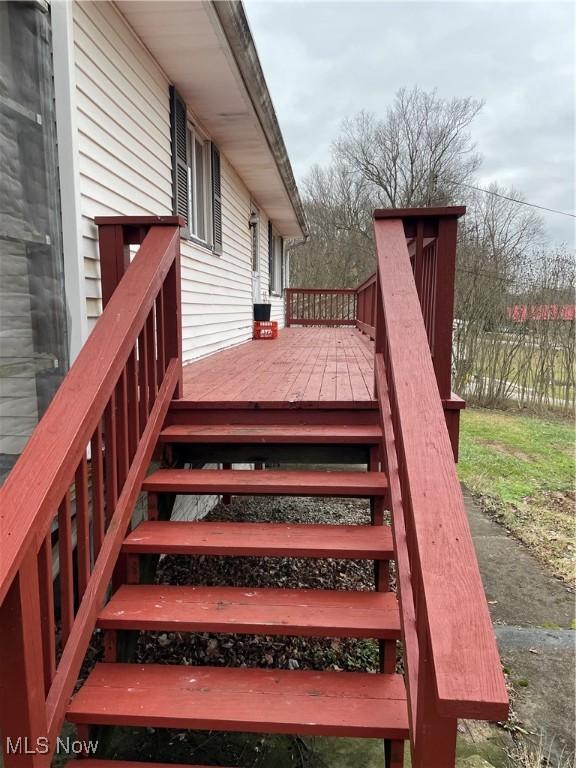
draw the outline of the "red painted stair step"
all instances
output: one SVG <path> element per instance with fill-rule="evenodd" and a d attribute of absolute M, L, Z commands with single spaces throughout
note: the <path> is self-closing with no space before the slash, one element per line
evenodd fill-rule
<path fill-rule="evenodd" d="M 123 552 L 139 554 L 162 554 L 324 558 L 391 560 L 393 556 L 393 544 L 390 526 L 291 524 L 278 523 L 157 521 L 148 521 L 140 524 L 127 537 L 123 545 Z"/>
<path fill-rule="evenodd" d="M 388 487 L 386 474 L 379 472 L 294 471 L 211 470 L 161 469 L 148 476 L 143 485 L 143 490 L 151 492 L 165 492 L 185 494 L 281 495 L 298 496 L 356 497 L 382 496 Z"/>
<path fill-rule="evenodd" d="M 68 707 L 67 720 L 82 724 L 117 725 L 313 735 L 405 739 L 408 735 L 408 718 L 404 682 L 400 675 L 335 672 L 322 672 L 160 665 L 97 664 Z"/>
<path fill-rule="evenodd" d="M 303 424 L 254 425 L 246 424 L 176 424 L 166 427 L 162 432 L 159 439 L 161 443 L 241 443 L 282 444 L 286 443 L 305 444 L 353 444 L 370 445 L 379 443 L 382 439 L 382 431 L 378 425 L 321 424 L 317 425 Z"/>
<path fill-rule="evenodd" d="M 254 634 L 400 639 L 400 619 L 396 596 L 390 592 L 355 592 L 301 589 L 248 589 L 236 587 L 209 587 L 150 585 L 124 585 L 114 594 L 99 615 L 98 626 L 103 629 L 196 632 L 225 632 Z"/>

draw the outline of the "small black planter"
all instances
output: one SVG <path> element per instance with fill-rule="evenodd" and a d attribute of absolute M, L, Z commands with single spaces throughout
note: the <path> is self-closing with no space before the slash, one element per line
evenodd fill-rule
<path fill-rule="evenodd" d="M 269 321 L 271 312 L 271 303 L 254 303 L 254 321 Z"/>

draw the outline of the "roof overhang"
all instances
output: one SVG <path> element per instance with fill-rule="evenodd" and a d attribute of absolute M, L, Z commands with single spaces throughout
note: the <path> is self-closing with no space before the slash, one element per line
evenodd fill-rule
<path fill-rule="evenodd" d="M 257 204 L 264 209 L 280 234 L 286 237 L 307 236 L 306 220 L 288 156 L 243 7 L 238 0 L 223 2 L 183 0 L 117 0 L 117 6 L 190 107 L 194 116 L 210 135 L 241 177 Z"/>

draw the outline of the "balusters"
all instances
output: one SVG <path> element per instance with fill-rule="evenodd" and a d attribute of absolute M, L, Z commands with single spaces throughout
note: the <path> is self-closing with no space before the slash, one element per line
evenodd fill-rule
<path fill-rule="evenodd" d="M 164 286 L 159 293 L 155 303 L 156 321 L 156 337 L 157 359 L 157 380 L 159 386 L 162 381 L 166 369 L 164 316 Z"/>
<path fill-rule="evenodd" d="M 138 373 L 139 395 L 139 411 L 140 435 L 142 435 L 148 416 L 148 404 L 149 400 L 148 391 L 148 372 L 149 368 L 148 361 L 148 353 L 145 335 L 144 331 L 139 334 L 137 343 L 138 355 Z"/>
<path fill-rule="evenodd" d="M 50 529 L 41 546 L 38 557 L 38 567 L 40 602 L 40 620 L 42 628 L 42 650 L 45 694 L 48 692 L 56 671 L 56 655 L 55 632 L 54 607 L 53 567 L 52 552 L 52 537 Z"/>
<path fill-rule="evenodd" d="M 125 482 L 128 471 L 129 463 L 129 439 L 128 416 L 128 396 L 126 371 L 124 370 L 116 387 L 116 429 L 118 472 L 118 495 L 120 492 Z"/>
<path fill-rule="evenodd" d="M 93 541 L 94 559 L 96 559 L 100 551 L 104 537 L 105 528 L 104 492 L 103 439 L 102 425 L 100 421 L 91 439 L 91 467 L 92 489 L 92 519 Z"/>
<path fill-rule="evenodd" d="M 157 380 L 157 366 L 156 361 L 155 338 L 156 333 L 155 326 L 154 309 L 152 308 L 145 323 L 145 341 L 147 352 L 148 380 L 148 413 L 150 413 L 156 398 L 158 389 Z"/>
<path fill-rule="evenodd" d="M 61 617 L 61 641 L 64 646 L 70 632 L 74 617 L 74 598 L 73 565 L 72 519 L 71 510 L 70 492 L 67 491 L 60 505 L 58 512 L 58 542 L 59 564 L 60 605 Z"/>
<path fill-rule="evenodd" d="M 80 601 L 84 595 L 91 571 L 90 528 L 88 500 L 88 472 L 86 456 L 84 454 L 75 473 L 75 493 L 77 548 L 78 594 Z"/>
<path fill-rule="evenodd" d="M 136 451 L 139 438 L 141 433 L 139 415 L 138 364 L 136 349 L 134 347 L 127 362 L 126 370 L 128 409 L 128 435 L 129 457 L 131 463 Z"/>
<path fill-rule="evenodd" d="M 117 451 L 116 420 L 115 416 L 116 406 L 116 391 L 113 391 L 104 413 L 104 423 L 105 431 L 104 435 L 105 453 L 105 480 L 106 502 L 106 525 L 109 524 L 118 500 Z"/>

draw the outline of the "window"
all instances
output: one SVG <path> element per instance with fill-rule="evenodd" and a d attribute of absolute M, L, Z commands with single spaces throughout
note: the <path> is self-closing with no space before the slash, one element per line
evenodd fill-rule
<path fill-rule="evenodd" d="M 284 287 L 284 239 L 274 233 L 271 226 L 269 226 L 269 260 L 270 294 L 281 295 Z"/>
<path fill-rule="evenodd" d="M 208 234 L 211 230 L 211 207 L 207 203 L 211 199 L 210 158 L 210 142 L 203 140 L 193 128 L 188 129 L 188 193 L 189 197 L 188 204 L 189 215 L 188 224 L 189 234 L 204 242 L 208 242 Z"/>
<path fill-rule="evenodd" d="M 259 218 L 259 213 L 252 205 L 250 220 L 251 242 L 252 266 L 252 270 L 255 274 L 260 272 L 259 259 L 259 239 L 260 235 Z"/>
<path fill-rule="evenodd" d="M 175 89 L 171 86 L 171 122 L 173 185 L 173 213 L 181 216 L 186 220 L 185 235 L 212 247 L 215 253 L 222 253 L 222 213 L 220 167 L 220 155 L 218 149 L 193 126 L 188 123 L 186 105 Z"/>

